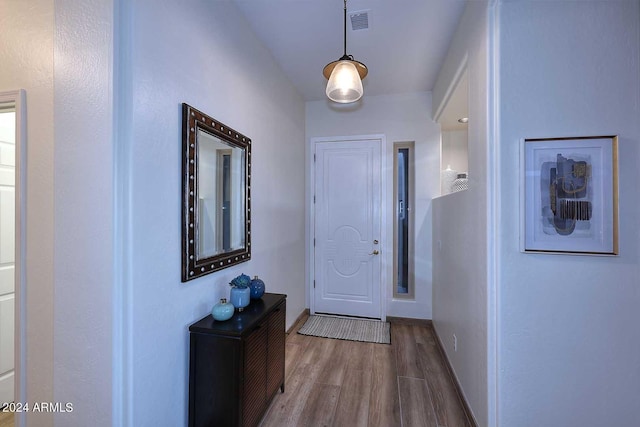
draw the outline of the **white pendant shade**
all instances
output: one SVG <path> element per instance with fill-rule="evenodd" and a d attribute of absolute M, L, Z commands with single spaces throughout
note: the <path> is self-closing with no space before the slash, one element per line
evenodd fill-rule
<path fill-rule="evenodd" d="M 357 69 L 353 62 L 349 60 L 341 60 L 334 68 L 329 78 L 326 89 L 326 94 L 328 98 L 335 102 L 342 103 L 350 103 L 359 100 L 363 94 L 363 88 L 361 79 Z"/>

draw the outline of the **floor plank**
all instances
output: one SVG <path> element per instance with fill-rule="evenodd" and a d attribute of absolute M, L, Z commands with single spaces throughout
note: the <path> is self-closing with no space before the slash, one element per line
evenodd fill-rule
<path fill-rule="evenodd" d="M 299 364 L 292 374 L 289 380 L 285 380 L 285 393 L 277 393 L 260 425 L 266 427 L 271 427 L 294 426 L 298 425 L 299 420 L 310 394 L 320 370 L 320 366 L 313 364 Z"/>
<path fill-rule="evenodd" d="M 433 346 L 437 345 L 433 329 L 432 327 L 422 327 L 415 325 L 411 325 L 411 333 L 413 338 L 417 344 L 425 344 Z"/>
<path fill-rule="evenodd" d="M 322 356 L 318 361 L 322 366 L 320 374 L 317 380 L 318 383 L 340 386 L 342 385 L 348 361 L 349 352 L 348 351 L 348 342 L 340 340 L 330 339 L 323 339 L 315 342 L 321 345 L 320 349 Z"/>
<path fill-rule="evenodd" d="M 286 338 L 287 343 L 288 342 L 306 345 L 313 341 L 313 337 L 305 335 L 299 334 L 297 332 L 293 332 L 289 334 L 288 334 Z M 295 331 L 297 331 L 304 323 L 295 326 Z"/>
<path fill-rule="evenodd" d="M 458 397 L 455 387 L 452 383 L 439 351 L 434 341 L 433 345 L 417 343 L 418 352 L 424 372 L 437 420 L 439 426 L 448 427 L 460 427 L 468 425 L 466 416 L 460 403 Z"/>
<path fill-rule="evenodd" d="M 394 347 L 396 351 L 396 361 L 398 369 L 398 375 L 405 377 L 424 379 L 424 374 L 418 358 L 416 356 L 417 353 L 416 342 L 412 325 L 400 324 L 391 324 L 392 338 L 392 343 L 395 343 Z"/>
<path fill-rule="evenodd" d="M 327 427 L 333 425 L 333 420 L 341 388 L 335 385 L 316 383 L 310 393 L 297 425 L 313 427 Z"/>
<path fill-rule="evenodd" d="M 285 345 L 285 383 L 287 383 L 296 367 L 298 366 L 301 356 L 301 355 L 304 350 L 304 346 L 300 344 L 287 342 Z"/>
<path fill-rule="evenodd" d="M 13 427 L 14 425 L 14 413 L 6 412 L 0 412 L 0 427 Z"/>
<path fill-rule="evenodd" d="M 348 351 L 347 368 L 349 370 L 355 369 L 356 370 L 372 370 L 373 366 L 373 360 L 374 348 L 382 346 L 378 344 L 361 342 L 345 341 L 344 340 L 346 351 Z"/>
<path fill-rule="evenodd" d="M 401 426 L 400 407 L 399 400 L 397 374 L 395 359 L 395 353 L 392 346 L 376 345 L 373 352 L 373 358 L 372 381 L 370 393 L 369 420 L 369 425 L 373 427 L 390 427 Z"/>
<path fill-rule="evenodd" d="M 432 406 L 426 381 L 422 379 L 403 377 L 398 377 L 401 413 L 403 427 L 413 427 L 438 426 L 435 414 Z"/>
<path fill-rule="evenodd" d="M 357 370 L 353 369 L 347 371 L 342 385 L 334 419 L 334 425 L 339 426 L 357 426 L 368 427 L 368 422 L 369 410 L 372 382 L 372 374 L 371 370 Z"/>

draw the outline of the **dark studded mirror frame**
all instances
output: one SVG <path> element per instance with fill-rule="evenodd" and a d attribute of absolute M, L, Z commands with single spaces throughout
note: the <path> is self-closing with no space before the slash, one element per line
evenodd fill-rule
<path fill-rule="evenodd" d="M 182 182 L 183 191 L 182 204 L 182 283 L 243 262 L 250 261 L 251 255 L 251 140 L 245 136 L 187 104 L 183 103 L 183 133 Z M 198 184 L 198 145 L 197 134 L 199 129 L 221 139 L 227 144 L 246 150 L 245 159 L 245 244 L 243 248 L 236 250 L 198 259 L 196 250 L 198 234 Z"/>

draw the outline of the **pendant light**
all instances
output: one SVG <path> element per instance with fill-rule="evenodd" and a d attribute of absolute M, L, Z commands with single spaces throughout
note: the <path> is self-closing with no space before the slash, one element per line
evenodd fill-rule
<path fill-rule="evenodd" d="M 355 60 L 352 55 L 347 55 L 346 32 L 347 8 L 347 0 L 344 0 L 344 55 L 338 60 L 330 63 L 324 67 L 323 72 L 324 76 L 328 79 L 326 90 L 327 97 L 333 101 L 339 103 L 351 103 L 357 101 L 362 97 L 363 93 L 362 79 L 366 77 L 368 70 L 364 64 Z"/>

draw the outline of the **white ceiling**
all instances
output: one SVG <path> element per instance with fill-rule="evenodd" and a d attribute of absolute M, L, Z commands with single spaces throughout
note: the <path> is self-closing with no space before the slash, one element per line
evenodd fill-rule
<path fill-rule="evenodd" d="M 432 90 L 439 70 L 465 5 L 466 0 L 348 0 L 347 13 L 368 9 L 369 19 L 369 30 L 351 31 L 349 18 L 347 24 L 347 53 L 368 66 L 369 74 L 363 81 L 365 95 L 375 95 Z M 326 83 L 321 71 L 326 64 L 340 58 L 343 54 L 343 0 L 235 0 L 257 35 L 271 52 L 290 80 L 307 101 L 324 99 Z"/>

